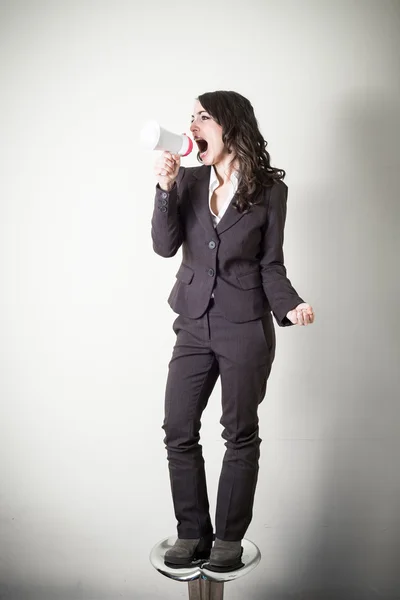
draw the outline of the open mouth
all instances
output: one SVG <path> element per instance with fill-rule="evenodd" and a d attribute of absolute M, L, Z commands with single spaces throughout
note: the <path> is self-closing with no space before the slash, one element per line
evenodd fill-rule
<path fill-rule="evenodd" d="M 200 152 L 200 155 L 203 156 L 207 152 L 208 146 L 208 142 L 203 139 L 197 137 L 196 142 Z"/>

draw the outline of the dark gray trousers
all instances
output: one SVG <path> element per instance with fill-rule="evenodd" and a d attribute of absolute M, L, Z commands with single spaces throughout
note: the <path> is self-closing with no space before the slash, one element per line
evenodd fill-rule
<path fill-rule="evenodd" d="M 257 482 L 260 439 L 257 414 L 258 406 L 265 396 L 267 383 L 275 353 L 275 335 L 271 312 L 266 314 L 263 318 L 243 323 L 233 323 L 224 318 L 212 299 L 206 312 L 200 319 L 192 319 L 179 315 L 173 323 L 173 329 L 177 336 L 170 363 L 166 387 L 164 428 L 175 516 L 178 522 L 178 537 L 190 539 L 204 536 L 213 532 L 210 516 L 204 465 L 200 440 L 201 417 L 218 377 L 221 377 L 222 414 L 221 423 L 224 428 L 222 435 L 226 447 L 218 489 L 215 525 L 216 538 L 232 541 L 242 540 L 252 518 L 254 496 Z"/>

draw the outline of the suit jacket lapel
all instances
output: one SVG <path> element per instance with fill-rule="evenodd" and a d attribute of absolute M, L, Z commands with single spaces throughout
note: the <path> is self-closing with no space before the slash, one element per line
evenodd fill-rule
<path fill-rule="evenodd" d="M 234 195 L 226 211 L 218 224 L 216 228 L 216 231 L 219 235 L 237 223 L 248 211 L 248 208 L 240 214 L 237 209 L 233 207 L 233 203 L 235 200 L 236 195 Z"/>
<path fill-rule="evenodd" d="M 232 199 L 225 213 L 215 229 L 209 207 L 209 194 L 210 166 L 204 165 L 198 171 L 193 173 L 194 180 L 189 186 L 189 190 L 192 201 L 192 205 L 199 220 L 205 230 L 211 235 L 216 231 L 219 235 L 237 223 L 249 210 L 239 213 L 232 205 L 235 199 L 235 195 Z"/>
<path fill-rule="evenodd" d="M 198 219 L 206 231 L 211 237 L 215 235 L 215 231 L 209 207 L 208 197 L 209 191 L 210 167 L 205 165 L 203 165 L 199 170 L 193 172 L 193 180 L 189 185 L 189 192 L 192 206 Z"/>

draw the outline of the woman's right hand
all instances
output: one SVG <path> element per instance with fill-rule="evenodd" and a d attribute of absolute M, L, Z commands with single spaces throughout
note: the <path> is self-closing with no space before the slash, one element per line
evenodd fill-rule
<path fill-rule="evenodd" d="M 178 175 L 180 164 L 180 154 L 172 154 L 165 150 L 157 159 L 155 163 L 154 170 L 157 180 L 161 189 L 165 191 L 170 191 L 173 186 Z"/>

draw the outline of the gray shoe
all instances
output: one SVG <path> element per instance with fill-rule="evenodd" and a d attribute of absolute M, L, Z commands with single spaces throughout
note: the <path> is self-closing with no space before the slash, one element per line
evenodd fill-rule
<path fill-rule="evenodd" d="M 211 535 L 202 538 L 192 539 L 177 539 L 174 545 L 165 553 L 164 560 L 165 565 L 176 568 L 189 566 L 194 561 L 209 559 L 213 536 Z"/>
<path fill-rule="evenodd" d="M 209 563 L 204 567 L 210 570 L 218 572 L 229 572 L 240 568 L 244 566 L 241 560 L 243 549 L 241 546 L 241 541 L 224 541 L 217 538 L 216 537 L 214 545 L 211 551 Z"/>

